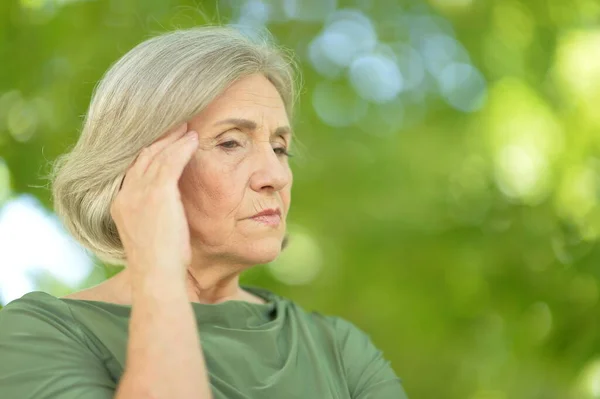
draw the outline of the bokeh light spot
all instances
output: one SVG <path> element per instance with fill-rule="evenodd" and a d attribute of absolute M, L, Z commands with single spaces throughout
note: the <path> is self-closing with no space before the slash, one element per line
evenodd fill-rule
<path fill-rule="evenodd" d="M 10 171 L 5 161 L 0 157 L 0 208 L 3 203 L 7 200 L 11 192 L 11 180 Z"/>
<path fill-rule="evenodd" d="M 564 94 L 564 101 L 572 104 L 583 105 L 582 116 L 596 126 L 600 126 L 600 113 L 597 106 L 600 102 L 600 29 L 567 32 L 561 37 L 557 46 L 554 70 L 558 85 Z"/>
<path fill-rule="evenodd" d="M 265 3 L 260 0 L 248 0 L 241 6 L 240 11 L 240 20 L 245 22 L 248 24 L 258 24 L 262 25 L 268 22 L 269 18 L 270 10 L 270 5 Z"/>
<path fill-rule="evenodd" d="M 325 32 L 322 35 L 318 36 L 309 44 L 308 53 L 309 60 L 317 72 L 326 77 L 333 78 L 340 76 L 343 72 L 343 68 L 349 63 L 352 53 L 351 49 L 353 45 L 348 37 L 337 33 Z"/>
<path fill-rule="evenodd" d="M 392 59 L 376 54 L 357 57 L 350 66 L 349 75 L 350 81 L 355 90 L 365 99 L 377 103 L 384 103 L 392 100 L 401 92 L 403 85 L 403 78 L 397 65 Z"/>
<path fill-rule="evenodd" d="M 323 20 L 335 10 L 337 6 L 337 0 L 283 0 L 283 8 L 288 18 L 303 21 L 316 21 Z"/>
<path fill-rule="evenodd" d="M 472 112 L 481 109 L 485 103 L 487 92 L 485 79 L 478 70 L 468 64 L 452 63 L 444 68 L 438 77 L 438 81 L 441 93 L 444 98 L 450 105 L 459 110 L 465 112 Z"/>
<path fill-rule="evenodd" d="M 583 399 L 596 399 L 600 398 L 600 358 L 596 357 L 588 362 L 582 369 L 582 370 L 578 377 L 574 387 L 574 391 L 575 397 Z"/>
<path fill-rule="evenodd" d="M 403 79 L 404 90 L 412 90 L 420 87 L 425 77 L 425 69 L 424 62 L 418 51 L 408 44 L 400 42 L 397 42 L 389 45 L 396 56 L 398 66 Z"/>
<path fill-rule="evenodd" d="M 310 283 L 319 273 L 323 265 L 322 253 L 320 248 L 315 239 L 306 230 L 296 226 L 290 226 L 290 241 L 286 248 L 275 261 L 268 264 L 268 268 L 275 278 L 284 283 L 290 285 L 301 285 Z"/>
<path fill-rule="evenodd" d="M 365 20 L 359 19 L 336 19 L 327 24 L 325 31 L 334 34 L 346 37 L 350 40 L 352 47 L 347 47 L 348 55 L 348 61 L 358 54 L 371 51 L 374 49 L 377 43 L 377 37 L 375 29 L 369 19 L 365 17 Z"/>
<path fill-rule="evenodd" d="M 38 125 L 38 114 L 34 105 L 22 98 L 20 98 L 8 107 L 6 124 L 9 132 L 17 142 L 26 142 L 32 138 Z"/>
<path fill-rule="evenodd" d="M 527 147 L 515 145 L 508 145 L 499 151 L 496 161 L 496 179 L 502 192 L 509 197 L 517 199 L 526 199 L 532 203 L 536 203 L 543 199 L 547 195 L 549 188 L 547 172 L 547 163 L 545 158 L 539 150 L 534 147 Z"/>
<path fill-rule="evenodd" d="M 591 163 L 580 165 L 572 165 L 566 168 L 557 187 L 556 204 L 557 212 L 564 218 L 573 222 L 581 227 L 586 224 L 589 215 L 598 204 L 598 193 L 600 189 L 600 178 L 597 172 Z"/>
<path fill-rule="evenodd" d="M 455 38 L 442 34 L 436 34 L 424 37 L 420 42 L 419 49 L 424 59 L 426 68 L 433 76 L 438 77 L 447 66 L 451 64 L 458 63 L 470 64 L 470 57 L 462 45 Z"/>

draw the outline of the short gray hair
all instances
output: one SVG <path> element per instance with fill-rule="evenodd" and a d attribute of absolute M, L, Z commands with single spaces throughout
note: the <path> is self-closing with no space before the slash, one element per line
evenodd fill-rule
<path fill-rule="evenodd" d="M 52 184 L 52 194 L 55 211 L 71 235 L 104 262 L 114 264 L 126 264 L 126 256 L 114 222 L 110 214 L 110 206 L 116 195 L 126 170 L 140 151 L 172 128 L 190 119 L 201 111 L 233 82 L 245 76 L 260 72 L 273 84 L 280 94 L 291 120 L 298 91 L 299 75 L 297 65 L 289 52 L 274 45 L 270 39 L 251 39 L 233 28 L 221 26 L 209 26 L 168 32 L 151 38 L 137 45 L 111 66 L 95 88 L 79 139 L 71 150 L 56 159 L 49 177 Z"/>

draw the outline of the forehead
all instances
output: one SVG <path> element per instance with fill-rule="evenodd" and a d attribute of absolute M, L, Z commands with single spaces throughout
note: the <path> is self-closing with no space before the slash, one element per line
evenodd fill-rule
<path fill-rule="evenodd" d="M 221 119 L 232 118 L 241 118 L 253 120 L 258 124 L 264 123 L 281 125 L 288 124 L 288 119 L 286 110 L 282 98 L 273 84 L 265 77 L 259 74 L 255 74 L 243 78 L 235 82 L 209 104 L 199 115 L 200 119 L 207 123 L 211 123 Z"/>

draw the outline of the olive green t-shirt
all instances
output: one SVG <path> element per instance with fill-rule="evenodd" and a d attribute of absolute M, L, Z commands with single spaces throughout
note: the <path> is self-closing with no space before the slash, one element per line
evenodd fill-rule
<path fill-rule="evenodd" d="M 191 303 L 195 314 L 214 399 L 387 399 L 406 398 L 401 382 L 368 335 L 344 319 L 306 311 L 293 302 L 264 289 L 245 286 L 243 288 L 265 299 L 267 303 L 259 304 L 236 300 L 213 304 Z M 7 304 L 0 312 L 0 399 L 112 399 L 124 370 L 131 306 L 98 301 L 58 298 L 40 291 L 33 291 Z M 157 342 L 156 345 L 178 345 L 170 342 Z"/>

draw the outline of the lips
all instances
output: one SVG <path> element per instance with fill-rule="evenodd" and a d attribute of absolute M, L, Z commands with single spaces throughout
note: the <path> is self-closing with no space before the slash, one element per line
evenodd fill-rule
<path fill-rule="evenodd" d="M 252 218 L 255 218 L 263 216 L 277 216 L 281 217 L 281 212 L 279 208 L 273 208 L 269 209 L 266 209 L 254 215 Z"/>
<path fill-rule="evenodd" d="M 277 208 L 275 209 L 267 209 L 257 214 L 250 218 L 251 219 L 262 224 L 275 227 L 281 223 L 281 211 Z"/>

